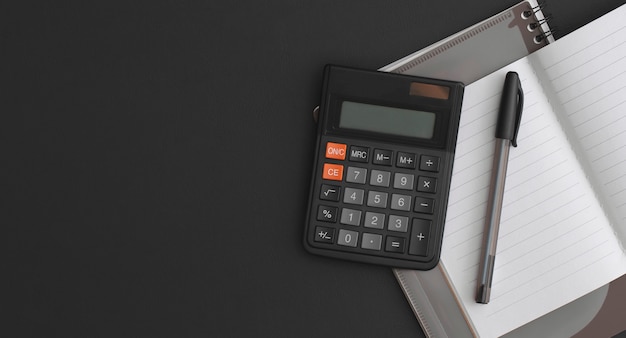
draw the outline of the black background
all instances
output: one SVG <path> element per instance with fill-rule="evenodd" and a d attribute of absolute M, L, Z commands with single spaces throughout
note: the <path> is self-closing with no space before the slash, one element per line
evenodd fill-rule
<path fill-rule="evenodd" d="M 0 7 L 0 87 L 1 258 L 0 336 L 35 337 L 223 337 L 264 336 L 273 337 L 422 336 L 421 329 L 389 268 L 322 258 L 305 253 L 301 243 L 315 134 L 311 111 L 319 103 L 322 68 L 327 63 L 377 69 L 509 7 L 518 0 L 494 1 L 335 1 L 154 1 L 123 2 L 53 1 L 39 3 L 24 1 Z M 550 0 L 544 11 L 555 15 L 550 25 L 557 28 L 557 39 L 622 4 L 623 0 L 576 1 Z"/>

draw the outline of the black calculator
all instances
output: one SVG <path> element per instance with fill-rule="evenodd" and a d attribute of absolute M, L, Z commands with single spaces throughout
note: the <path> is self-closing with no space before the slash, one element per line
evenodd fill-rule
<path fill-rule="evenodd" d="M 319 112 L 316 147 L 304 237 L 305 248 L 311 253 L 343 259 L 410 269 L 428 270 L 436 266 L 439 261 L 464 87 L 463 83 L 328 65 L 324 69 L 323 94 Z"/>

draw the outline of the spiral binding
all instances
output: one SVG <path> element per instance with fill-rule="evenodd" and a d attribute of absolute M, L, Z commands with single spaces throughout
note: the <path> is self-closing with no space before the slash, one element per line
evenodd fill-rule
<path fill-rule="evenodd" d="M 536 13 L 543 10 L 546 6 L 546 2 L 540 1 L 537 6 L 533 7 L 529 10 L 523 12 L 521 16 L 525 19 L 534 18 L 536 19 Z M 532 32 L 537 29 L 542 27 L 542 25 L 546 24 L 552 20 L 552 15 L 547 15 L 542 19 L 538 19 L 528 24 L 527 29 Z M 540 34 L 535 36 L 533 40 L 537 44 L 539 44 L 546 40 L 548 37 L 553 36 L 555 29 L 554 27 L 550 26 L 550 30 L 546 31 L 541 31 Z"/>

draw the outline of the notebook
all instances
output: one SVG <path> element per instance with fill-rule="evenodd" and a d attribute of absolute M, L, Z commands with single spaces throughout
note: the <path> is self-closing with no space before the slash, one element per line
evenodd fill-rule
<path fill-rule="evenodd" d="M 461 317 L 472 334 L 488 337 L 499 336 L 552 311 L 626 274 L 626 254 L 623 247 L 626 240 L 626 89 L 626 6 L 622 6 L 558 41 L 471 84 L 466 87 L 455 161 L 440 268 L 433 273 L 443 274 L 455 296 L 451 301 L 459 303 Z M 506 72 L 513 70 L 520 74 L 525 94 L 525 108 L 516 148 L 511 149 L 491 300 L 489 304 L 477 304 L 474 300 L 480 250 L 494 144 L 494 132 L 500 93 Z"/>
<path fill-rule="evenodd" d="M 533 52 L 553 41 L 547 20 L 536 0 L 528 0 L 519 3 L 497 14 L 451 36 L 386 66 L 379 70 L 454 80 L 469 84 L 500 68 Z M 425 333 L 430 337 L 437 337 L 471 335 L 450 289 L 442 286 L 446 283 L 442 268 L 438 267 L 430 271 L 416 271 L 400 269 L 392 269 Z"/>

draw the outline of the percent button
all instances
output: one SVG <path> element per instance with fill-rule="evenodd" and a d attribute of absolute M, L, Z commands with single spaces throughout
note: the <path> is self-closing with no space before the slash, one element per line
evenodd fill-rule
<path fill-rule="evenodd" d="M 320 205 L 318 209 L 317 218 L 318 221 L 331 222 L 336 222 L 338 209 L 339 208 L 335 207 Z"/>

